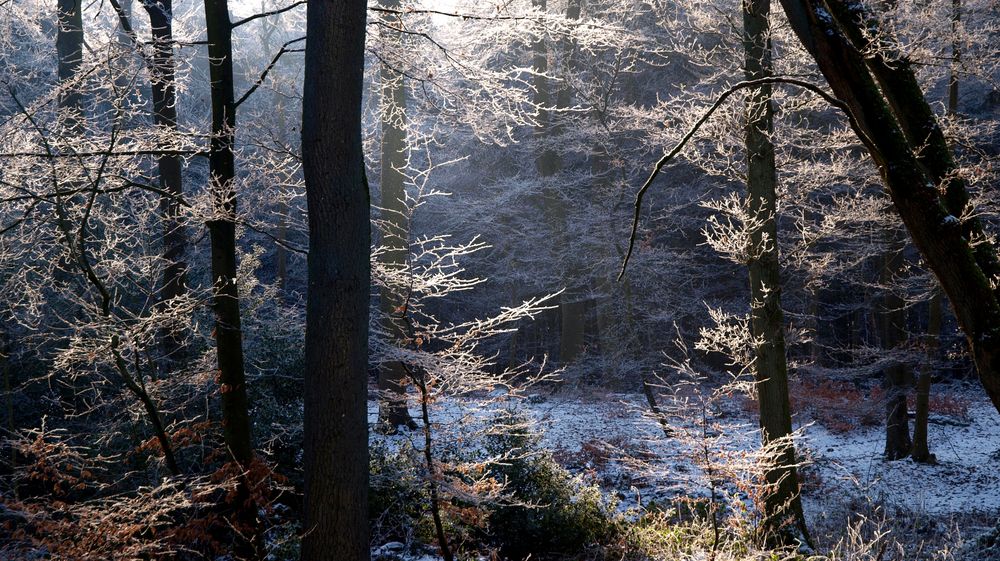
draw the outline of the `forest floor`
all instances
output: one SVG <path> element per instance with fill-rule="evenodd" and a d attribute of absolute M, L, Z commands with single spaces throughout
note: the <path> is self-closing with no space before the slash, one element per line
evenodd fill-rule
<path fill-rule="evenodd" d="M 840 530 L 850 514 L 882 515 L 892 522 L 905 520 L 908 529 L 921 539 L 930 532 L 955 543 L 957 533 L 967 540 L 987 530 L 1000 514 L 1000 422 L 1000 416 L 980 390 L 959 384 L 935 386 L 928 443 L 937 460 L 935 464 L 918 464 L 909 459 L 889 462 L 883 459 L 884 431 L 878 415 L 865 414 L 865 408 L 848 401 L 859 397 L 848 392 L 835 395 L 812 388 L 793 388 L 792 396 L 799 412 L 794 422 L 801 433 L 795 442 L 804 464 L 802 470 L 804 506 L 813 526 Z M 608 495 L 617 497 L 619 510 L 668 504 L 678 497 L 708 497 L 711 492 L 702 469 L 706 449 L 712 461 L 730 465 L 736 473 L 748 460 L 759 438 L 754 418 L 755 404 L 732 397 L 701 419 L 697 407 L 688 417 L 669 415 L 672 437 L 667 439 L 642 394 L 559 393 L 552 395 L 535 395 L 523 406 L 538 423 L 542 447 L 551 451 L 556 460 L 569 470 L 599 484 Z M 469 412 L 459 403 L 438 405 L 434 417 L 445 424 Z M 868 413 L 881 411 L 881 404 L 870 403 Z M 372 422 L 378 409 L 370 402 Z M 837 410 L 831 401 L 843 401 Z"/>

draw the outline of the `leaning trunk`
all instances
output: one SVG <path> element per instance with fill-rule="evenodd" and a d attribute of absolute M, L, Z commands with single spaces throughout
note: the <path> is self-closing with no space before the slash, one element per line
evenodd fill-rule
<path fill-rule="evenodd" d="M 982 223 L 968 209 L 969 194 L 955 167 L 954 159 L 931 109 L 918 86 L 913 69 L 904 58 L 890 62 L 878 52 L 862 54 L 856 43 L 868 35 L 883 38 L 883 33 L 862 34 L 865 4 L 835 0 L 780 0 L 794 30 L 815 61 L 837 97 L 845 103 L 853 127 L 875 161 L 896 208 L 913 241 L 947 295 L 974 357 L 981 383 L 996 408 L 1000 411 L 1000 307 L 994 286 L 999 268 L 995 248 L 983 234 Z"/>

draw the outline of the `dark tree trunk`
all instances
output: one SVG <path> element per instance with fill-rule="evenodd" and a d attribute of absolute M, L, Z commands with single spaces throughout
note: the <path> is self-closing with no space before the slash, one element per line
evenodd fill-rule
<path fill-rule="evenodd" d="M 949 80 L 948 99 L 948 114 L 955 115 L 958 109 L 959 81 L 958 74 L 961 64 L 960 32 L 961 14 L 962 5 L 960 0 L 952 0 L 952 15 L 951 19 L 952 41 L 952 57 Z"/>
<path fill-rule="evenodd" d="M 208 222 L 211 250 L 211 272 L 214 285 L 213 307 L 215 314 L 215 334 L 225 444 L 234 461 L 244 470 L 251 468 L 254 458 L 244 364 L 239 296 L 237 282 L 237 257 L 235 233 L 236 206 L 234 149 L 236 118 L 232 48 L 232 30 L 227 0 L 204 0 L 205 7 L 212 100 L 212 135 L 209 159 L 211 192 L 215 217 Z M 249 529 L 250 535 L 234 544 L 236 556 L 244 558 L 256 558 L 262 556 L 260 526 L 256 513 L 257 507 L 250 496 L 250 484 L 245 477 L 240 477 L 234 506 L 239 523 Z"/>
<path fill-rule="evenodd" d="M 383 234 L 382 245 L 387 248 L 381 259 L 387 268 L 401 270 L 407 266 L 409 251 L 409 212 L 406 202 L 404 169 L 407 163 L 406 104 L 406 92 L 403 76 L 396 70 L 383 63 L 380 68 L 382 100 L 381 116 L 382 120 L 381 167 L 380 182 Z M 383 363 L 379 369 L 378 386 L 380 396 L 379 429 L 388 433 L 395 433 L 400 427 L 417 428 L 408 410 L 406 394 L 406 370 L 399 361 Z M 402 287 L 382 289 L 380 304 L 382 312 L 388 320 L 388 332 L 398 342 L 405 338 L 403 322 L 407 297 Z M 389 31 L 383 40 L 399 45 L 402 39 L 397 31 Z M 395 9 L 399 7 L 399 0 L 387 0 L 382 3 L 385 8 Z"/>
<path fill-rule="evenodd" d="M 536 169 L 542 181 L 542 212 L 552 233 L 550 246 L 552 258 L 561 263 L 570 258 L 566 253 L 567 247 L 566 231 L 567 209 L 559 188 L 554 182 L 554 177 L 562 170 L 562 160 L 558 152 L 549 145 L 550 138 L 560 134 L 562 127 L 559 121 L 560 116 L 552 114 L 551 107 L 567 106 L 570 101 L 569 88 L 562 88 L 553 96 L 550 81 L 546 76 L 536 75 L 534 79 L 535 92 L 534 102 L 541 108 L 535 135 L 544 145 L 536 160 Z M 558 320 L 559 346 L 559 361 L 564 364 L 573 363 L 583 349 L 585 334 L 585 324 L 583 315 L 586 305 L 571 289 L 559 296 Z M 548 44 L 540 38 L 533 46 L 534 51 L 532 65 L 539 74 L 550 72 Z M 559 275 L 565 287 L 576 284 L 578 280 L 572 268 L 565 270 L 559 268 Z M 579 17 L 580 7 L 576 0 L 571 0 L 567 7 L 567 17 L 575 19 Z M 546 0 L 532 0 L 533 6 L 544 11 L 548 8 Z M 569 49 L 563 49 L 563 54 L 568 54 Z"/>
<path fill-rule="evenodd" d="M 304 440 L 305 502 L 302 550 L 302 561 L 323 561 L 333 558 L 344 561 L 369 560 L 368 489 L 367 365 L 370 282 L 370 225 L 369 198 L 362 152 L 361 123 L 366 5 L 363 0 L 317 0 L 308 2 L 303 108 L 302 149 L 307 195 L 309 234 Z"/>
<path fill-rule="evenodd" d="M 580 290 L 571 290 L 560 296 L 560 359 L 564 364 L 575 361 L 584 350 L 586 339 L 586 319 L 587 302 Z M 566 204 L 554 192 L 552 204 L 552 219 L 556 228 L 558 246 L 557 250 L 564 259 L 569 259 L 569 265 L 563 275 L 564 283 L 567 287 L 580 286 L 583 273 L 569 248 L 573 247 L 573 240 L 569 239 L 567 224 L 567 213 Z M 562 41 L 559 52 L 563 59 L 562 73 L 567 76 L 579 70 L 574 67 L 573 53 L 574 45 L 568 41 Z M 557 109 L 568 109 L 572 102 L 572 88 L 564 84 L 559 90 L 556 100 Z M 571 20 L 579 20 L 581 11 L 581 0 L 568 0 L 566 10 L 566 19 Z M 551 132 L 557 134 L 561 133 L 563 128 L 558 122 Z"/>
<path fill-rule="evenodd" d="M 82 114 L 83 98 L 80 85 L 75 83 L 83 61 L 84 38 L 81 0 L 58 0 L 58 29 L 56 42 L 58 61 L 58 76 L 60 85 L 59 106 L 64 112 L 65 123 L 71 129 L 79 125 Z"/>
<path fill-rule="evenodd" d="M 846 104 L 853 126 L 877 165 L 896 208 L 916 246 L 939 281 L 966 336 L 982 385 L 1000 412 L 1000 309 L 994 284 L 998 271 L 996 248 L 985 238 L 980 220 L 967 212 L 969 193 L 956 169 L 952 153 L 906 59 L 893 57 L 891 61 L 877 52 L 859 51 L 858 43 L 864 43 L 863 25 L 878 25 L 864 11 L 864 4 L 839 0 L 780 0 L 794 30 L 817 64 L 836 96 Z M 871 36 L 885 37 L 880 31 Z"/>
<path fill-rule="evenodd" d="M 188 267 L 186 260 L 187 246 L 187 235 L 181 212 L 181 201 L 183 197 L 182 166 L 180 156 L 165 154 L 159 157 L 158 164 L 160 187 L 164 193 L 160 200 L 164 268 L 159 297 L 161 308 L 174 299 L 186 294 L 186 279 Z M 172 0 L 142 0 L 149 17 L 153 41 L 153 56 L 150 71 L 154 121 L 164 134 L 178 134 L 177 99 L 175 76 L 176 64 L 173 51 L 172 20 Z M 172 328 L 167 328 L 160 334 L 163 357 L 160 366 L 161 373 L 165 374 L 184 366 L 183 334 Z"/>
<path fill-rule="evenodd" d="M 927 333 L 925 347 L 926 354 L 916 384 L 915 415 L 911 456 L 914 461 L 925 463 L 933 463 L 937 458 L 929 451 L 928 434 L 929 405 L 933 367 L 937 359 L 942 325 L 942 297 L 939 289 L 936 288 L 929 304 Z"/>
<path fill-rule="evenodd" d="M 892 353 L 898 350 L 906 341 L 906 324 L 905 301 L 894 291 L 894 285 L 903 268 L 903 251 L 905 240 L 897 227 L 888 232 L 888 248 L 882 256 L 880 272 L 880 282 L 883 293 L 881 307 L 878 311 L 877 321 L 882 348 Z M 907 396 L 911 383 L 908 367 L 894 358 L 891 363 L 884 371 L 883 387 L 887 390 L 885 395 L 886 415 L 886 435 L 884 453 L 887 459 L 895 460 L 907 457 L 911 453 L 912 442 L 910 437 L 907 404 Z"/>
<path fill-rule="evenodd" d="M 215 335 L 217 347 L 220 389 L 224 423 L 225 442 L 234 460 L 247 467 L 253 457 L 248 401 L 245 377 L 238 289 L 236 284 L 237 258 L 235 237 L 236 195 L 234 186 L 235 170 L 234 142 L 236 120 L 235 115 L 231 28 L 227 0 L 205 0 L 205 6 L 210 67 L 212 110 L 212 133 L 210 157 L 210 185 L 214 205 L 215 217 L 208 225 L 211 241 L 211 271 L 214 284 Z"/>
<path fill-rule="evenodd" d="M 772 87 L 764 85 L 750 90 L 748 97 L 748 121 L 746 127 L 747 183 L 751 215 L 761 221 L 762 226 L 751 233 L 751 260 L 748 265 L 751 301 L 751 332 L 756 341 L 754 366 L 763 444 L 777 447 L 765 473 L 764 518 L 761 526 L 762 538 L 769 545 L 787 546 L 810 542 L 799 495 L 800 491 L 795 450 L 791 441 L 792 429 L 783 320 L 780 298 L 780 269 L 777 239 L 775 154 L 771 138 L 773 123 Z M 745 72 L 748 81 L 773 76 L 769 22 L 770 0 L 743 0 Z"/>
<path fill-rule="evenodd" d="M 912 442 L 910 437 L 906 389 L 909 385 L 910 374 L 907 366 L 901 362 L 895 360 L 884 370 L 884 385 L 886 389 L 885 403 L 886 411 L 886 433 L 884 453 L 887 460 L 896 460 L 904 458 L 910 454 L 912 447 Z"/>

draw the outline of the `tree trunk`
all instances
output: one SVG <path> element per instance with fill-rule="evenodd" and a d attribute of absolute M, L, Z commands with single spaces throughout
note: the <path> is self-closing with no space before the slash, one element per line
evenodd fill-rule
<path fill-rule="evenodd" d="M 773 131 L 772 87 L 765 85 L 749 90 L 746 132 L 747 184 L 751 215 L 761 222 L 761 227 L 751 232 L 751 259 L 748 265 L 751 297 L 751 332 L 756 341 L 754 367 L 759 406 L 761 435 L 764 445 L 778 446 L 765 472 L 764 509 L 761 530 L 763 541 L 769 545 L 788 546 L 809 542 L 801 501 L 794 446 L 791 441 L 792 429 L 788 384 L 783 315 L 780 298 L 780 272 L 776 214 L 776 173 L 774 147 L 770 138 Z M 743 0 L 745 71 L 747 81 L 773 76 L 769 22 L 770 0 Z"/>
<path fill-rule="evenodd" d="M 567 210 L 559 189 L 552 178 L 562 170 L 562 160 L 558 152 L 546 145 L 536 159 L 536 169 L 542 181 L 543 215 L 552 232 L 551 256 L 556 262 L 563 263 L 567 258 L 566 222 Z M 583 348 L 585 324 L 582 311 L 586 309 L 585 304 L 579 301 L 580 296 L 569 289 L 569 285 L 577 282 L 573 271 L 560 268 L 559 275 L 567 291 L 560 295 L 558 315 L 559 361 L 564 364 L 572 363 L 579 355 Z M 569 90 L 562 87 L 553 100 L 549 79 L 537 74 L 534 79 L 535 92 L 534 101 L 541 108 L 535 136 L 545 144 L 551 136 L 559 134 L 561 127 L 550 110 L 553 105 L 558 108 L 569 104 Z M 540 74 L 549 72 L 548 47 L 543 38 L 534 43 L 533 67 Z M 580 10 L 579 3 L 574 0 L 567 5 L 567 17 L 578 18 Z M 533 0 L 532 4 L 543 11 L 547 9 L 546 0 Z"/>
<path fill-rule="evenodd" d="M 164 266 L 159 297 L 160 307 L 164 308 L 173 299 L 181 297 L 186 293 L 187 261 L 187 234 L 181 211 L 181 201 L 183 197 L 182 164 L 179 156 L 164 154 L 159 157 L 158 166 L 160 187 L 164 193 L 159 200 L 163 232 L 163 246 L 162 255 Z M 142 0 L 149 17 L 153 41 L 153 56 L 150 71 L 154 121 L 164 134 L 179 135 L 177 120 L 177 98 L 175 76 L 176 64 L 173 51 L 172 20 L 172 0 Z M 185 365 L 183 333 L 175 328 L 167 328 L 160 333 L 163 358 L 160 365 L 161 374 L 166 374 Z"/>
<path fill-rule="evenodd" d="M 952 58 L 950 70 L 948 96 L 948 111 L 949 115 L 956 115 L 958 107 L 959 83 L 958 73 L 961 63 L 961 53 L 959 31 L 961 20 L 961 0 L 952 0 L 952 14 L 951 19 L 952 41 Z"/>
<path fill-rule="evenodd" d="M 234 461 L 245 471 L 249 469 L 254 459 L 243 353 L 239 296 L 237 282 L 237 257 L 235 233 L 236 208 L 234 143 L 236 122 L 232 48 L 232 30 L 227 0 L 204 0 L 210 69 L 212 110 L 212 135 L 209 159 L 211 192 L 213 200 L 214 218 L 208 222 L 211 250 L 211 272 L 214 285 L 213 306 L 215 314 L 215 335 L 225 444 Z M 256 514 L 257 507 L 249 495 L 249 483 L 243 476 L 238 479 L 238 498 L 234 501 L 240 523 L 252 527 L 250 539 L 240 539 L 236 546 L 237 557 L 258 557 L 262 555 L 260 529 Z"/>
<path fill-rule="evenodd" d="M 586 320 L 587 302 L 578 290 L 571 290 L 560 296 L 560 359 L 563 364 L 574 362 L 584 350 L 586 339 Z M 552 201 L 552 219 L 557 230 L 558 250 L 561 257 L 571 259 L 570 264 L 563 274 L 564 284 L 568 287 L 581 284 L 582 269 L 577 265 L 576 257 L 569 250 L 572 244 L 567 231 L 567 211 L 563 202 L 556 194 Z M 561 54 L 564 60 L 563 74 L 568 76 L 577 70 L 573 63 L 573 45 L 565 41 L 561 46 Z M 564 84 L 559 90 L 556 101 L 557 110 L 569 108 L 572 102 L 572 89 Z M 580 19 L 581 0 L 568 0 L 566 10 L 566 19 L 572 21 Z M 552 132 L 558 135 L 562 130 L 562 125 L 555 125 Z"/>
<path fill-rule="evenodd" d="M 380 70 L 382 89 L 381 126 L 382 131 L 380 184 L 383 232 L 382 243 L 387 249 L 382 258 L 384 265 L 392 270 L 402 270 L 407 267 L 409 254 L 409 211 L 406 201 L 404 170 L 407 164 L 406 93 L 403 75 L 383 63 Z M 407 408 L 406 383 L 407 374 L 403 365 L 397 361 L 381 364 L 378 378 L 379 400 L 379 429 L 387 433 L 395 433 L 400 427 L 417 428 Z M 388 320 L 387 331 L 397 342 L 405 339 L 404 327 L 401 323 L 405 314 L 406 296 L 402 286 L 394 289 L 383 288 L 380 299 L 381 311 Z M 397 45 L 401 43 L 400 33 L 388 32 L 389 36 L 383 39 Z M 385 8 L 396 10 L 399 6 L 399 0 L 388 0 L 382 3 Z"/>
<path fill-rule="evenodd" d="M 942 297 L 939 289 L 936 289 L 929 303 L 927 335 L 925 349 L 927 355 L 922 364 L 920 373 L 917 381 L 915 407 L 915 419 L 911 457 L 914 461 L 924 463 L 933 463 L 937 458 L 929 451 L 928 436 L 929 402 L 932 373 L 940 343 L 942 320 Z"/>
<path fill-rule="evenodd" d="M 934 463 L 937 457 L 929 451 L 928 437 L 929 403 L 933 369 L 938 357 L 943 319 L 943 305 L 940 287 L 936 287 L 929 303 L 927 334 L 925 348 L 926 353 L 917 382 L 915 408 L 915 420 L 913 438 L 913 446 L 911 456 L 914 461 L 924 463 Z M 959 87 L 958 70 L 961 63 L 961 54 L 959 38 L 959 27 L 961 15 L 961 0 L 952 0 L 952 65 L 950 71 L 947 110 L 949 116 L 957 116 Z"/>
<path fill-rule="evenodd" d="M 83 109 L 83 97 L 80 85 L 76 83 L 83 60 L 84 37 L 81 0 L 58 0 L 58 29 L 56 42 L 58 61 L 58 75 L 60 87 L 59 106 L 64 113 L 65 124 L 70 130 L 79 127 Z"/>
<path fill-rule="evenodd" d="M 370 228 L 369 197 L 362 153 L 361 122 L 366 4 L 363 0 L 318 0 L 308 2 L 303 108 L 302 149 L 307 196 L 309 233 L 304 435 L 305 504 L 301 560 L 324 561 L 332 557 L 344 561 L 369 560 L 368 487 L 367 363 L 370 280 Z"/>
<path fill-rule="evenodd" d="M 906 341 L 905 310 L 905 301 L 892 289 L 896 278 L 903 270 L 903 255 L 904 239 L 896 227 L 889 231 L 888 249 L 882 256 L 880 272 L 880 284 L 883 291 L 881 305 L 878 315 L 879 336 L 881 347 L 892 354 Z M 886 390 L 886 435 L 884 452 L 887 459 L 895 460 L 907 457 L 911 453 L 912 442 L 910 437 L 907 404 L 907 395 L 910 384 L 909 368 L 893 357 L 891 365 L 884 369 L 883 386 Z"/>
<path fill-rule="evenodd" d="M 865 36 L 886 37 L 881 32 L 862 35 L 861 25 L 878 25 L 865 15 L 863 4 L 838 0 L 780 0 L 795 32 L 817 63 L 836 96 L 845 103 L 853 127 L 875 161 L 896 208 L 920 253 L 937 277 L 966 336 L 983 386 L 995 406 L 1000 412 L 1000 305 L 993 285 L 999 271 L 995 246 L 983 236 L 982 223 L 973 215 L 967 215 L 969 194 L 958 172 L 948 145 L 906 59 L 894 57 L 891 63 L 879 52 L 860 51 L 856 43 Z"/>

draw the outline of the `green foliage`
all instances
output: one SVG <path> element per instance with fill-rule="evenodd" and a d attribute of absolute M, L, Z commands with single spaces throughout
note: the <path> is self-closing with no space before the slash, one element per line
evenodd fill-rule
<path fill-rule="evenodd" d="M 501 554 L 510 559 L 536 559 L 549 556 L 568 556 L 582 554 L 587 548 L 614 540 L 621 531 L 621 524 L 596 486 L 587 485 L 578 477 L 574 477 L 557 463 L 549 452 L 539 448 L 537 439 L 516 428 L 524 425 L 516 414 L 508 413 L 498 420 L 497 425 L 514 427 L 511 431 L 489 437 L 486 443 L 487 453 L 506 459 L 491 463 L 488 475 L 505 484 L 507 499 L 493 507 L 489 513 L 485 541 L 500 550 Z"/>
<path fill-rule="evenodd" d="M 385 442 L 374 442 L 370 449 L 370 477 L 369 510 L 372 526 L 372 542 L 378 544 L 395 541 L 410 544 L 416 538 L 421 541 L 430 541 L 431 535 L 429 528 L 428 501 L 425 483 L 422 478 L 422 471 L 415 464 L 409 444 L 404 441 L 404 446 L 394 450 Z"/>

